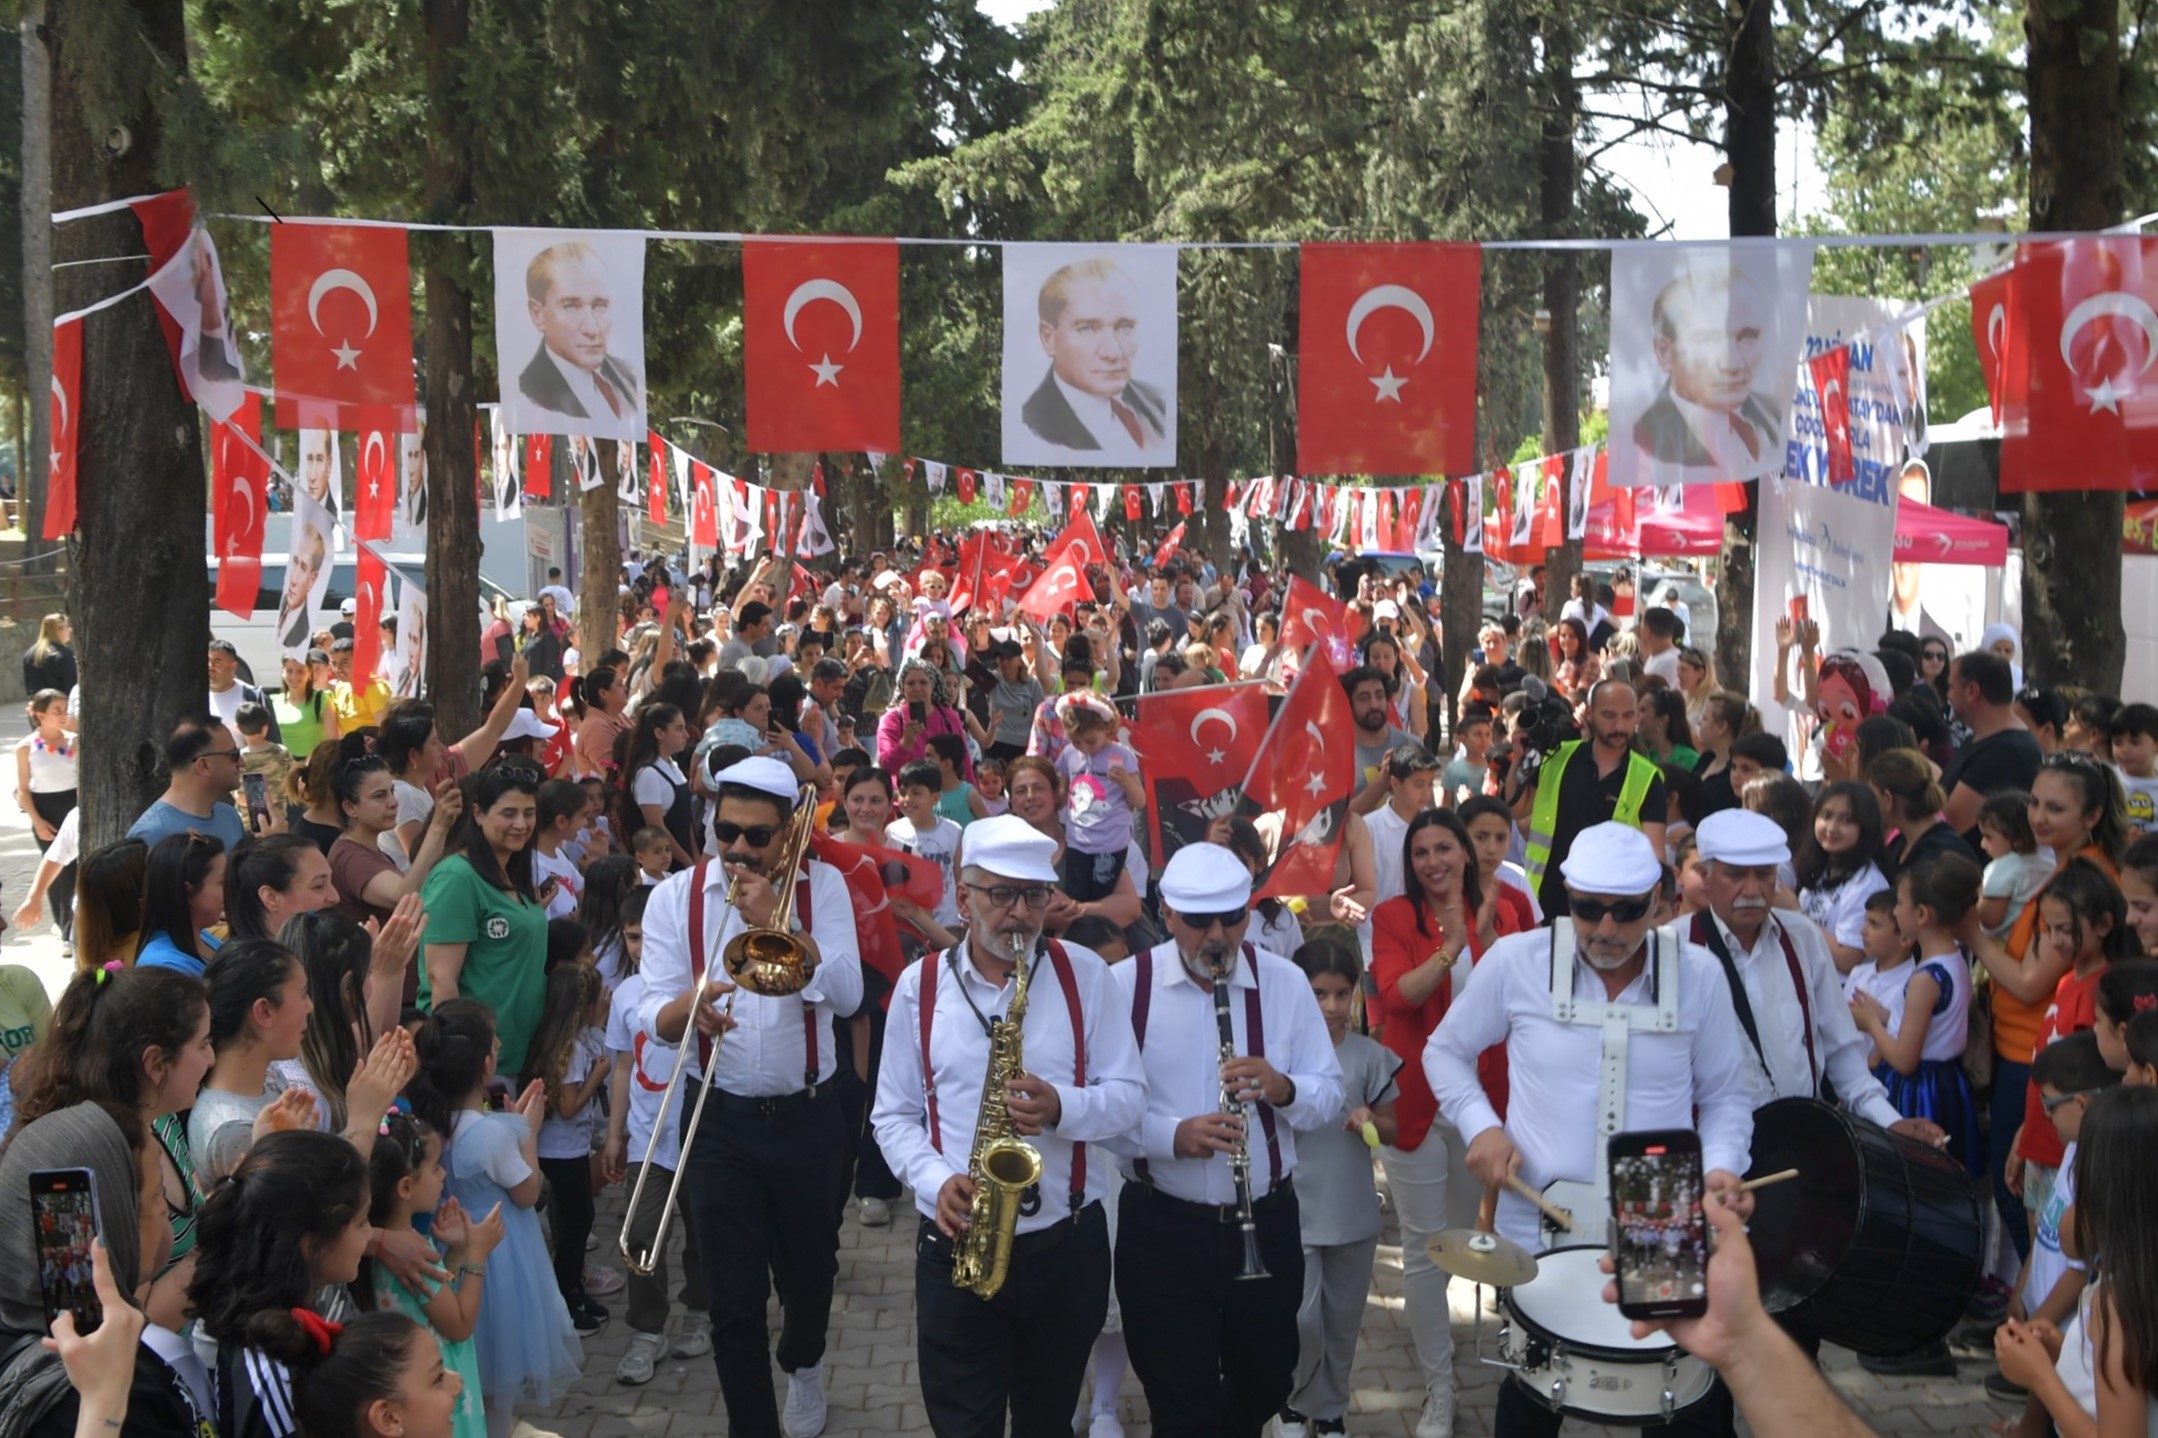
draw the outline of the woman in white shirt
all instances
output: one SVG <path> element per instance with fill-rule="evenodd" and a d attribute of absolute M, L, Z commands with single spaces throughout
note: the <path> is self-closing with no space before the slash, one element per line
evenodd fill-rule
<path fill-rule="evenodd" d="M 33 730 L 16 745 L 18 806 L 30 819 L 41 855 L 50 847 L 67 815 L 76 808 L 78 740 L 67 728 L 67 697 L 57 690 L 45 689 L 33 696 L 26 708 Z M 64 942 L 71 942 L 74 877 L 72 862 L 61 870 L 46 892 L 52 916 Z"/>

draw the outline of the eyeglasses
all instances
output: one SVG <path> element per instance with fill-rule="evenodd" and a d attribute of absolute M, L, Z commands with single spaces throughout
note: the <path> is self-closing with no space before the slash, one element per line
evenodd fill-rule
<path fill-rule="evenodd" d="M 1572 917 L 1583 925 L 1599 924 L 1607 915 L 1620 924 L 1637 922 L 1649 913 L 1653 900 L 1647 896 L 1611 901 L 1569 895 L 1568 906 Z"/>
<path fill-rule="evenodd" d="M 965 887 L 986 897 L 995 908 L 1010 908 L 1019 903 L 1030 909 L 1046 908 L 1053 891 L 1050 887 L 1042 885 L 1023 886 L 970 884 Z"/>
<path fill-rule="evenodd" d="M 1197 931 L 1204 932 L 1219 924 L 1225 931 L 1245 922 L 1249 912 L 1248 905 L 1230 910 L 1212 913 L 1184 913 L 1180 915 L 1182 921 Z"/>
<path fill-rule="evenodd" d="M 222 750 L 205 751 L 197 757 L 204 759 L 225 759 L 238 760 L 243 757 L 241 750 L 236 749 Z"/>
<path fill-rule="evenodd" d="M 1922 661 L 1929 662 L 1946 663 L 1951 658 L 1947 649 L 1931 648 L 1922 649 L 1921 655 Z"/>
<path fill-rule="evenodd" d="M 752 848 L 765 848 L 780 831 L 781 826 L 769 825 L 740 826 L 728 821 L 714 821 L 713 828 L 714 837 L 723 845 L 730 845 L 739 840 L 745 840 Z"/>
<path fill-rule="evenodd" d="M 2044 1112 L 2050 1115 L 2063 1106 L 2078 1098 L 2085 1097 L 2095 1090 L 2080 1090 L 2073 1092 L 2041 1097 L 2041 1102 Z"/>

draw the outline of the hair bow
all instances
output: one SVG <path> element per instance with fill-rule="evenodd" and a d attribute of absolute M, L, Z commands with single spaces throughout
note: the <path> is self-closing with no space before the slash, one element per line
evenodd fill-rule
<path fill-rule="evenodd" d="M 2158 1008 L 2158 994 L 2145 993 L 2136 995 L 2133 1000 L 2133 1011 L 2138 1014 Z"/>
<path fill-rule="evenodd" d="M 334 1342 L 343 1330 L 343 1325 L 326 1320 L 316 1313 L 304 1307 L 296 1307 L 290 1310 L 292 1316 L 312 1341 L 323 1357 L 328 1357 L 331 1353 Z"/>

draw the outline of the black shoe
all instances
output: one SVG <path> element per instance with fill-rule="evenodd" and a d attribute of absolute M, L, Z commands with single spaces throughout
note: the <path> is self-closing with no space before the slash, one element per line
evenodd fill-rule
<path fill-rule="evenodd" d="M 589 1336 L 601 1330 L 611 1317 L 610 1311 L 585 1296 L 569 1304 L 570 1313 L 576 1330 L 581 1336 Z"/>
<path fill-rule="evenodd" d="M 2004 1320 L 2000 1318 L 1990 1319 L 1968 1318 L 1949 1336 L 1948 1343 L 1951 1352 L 1956 1355 L 1977 1358 L 1990 1358 L 1994 1351 L 1994 1336 Z"/>
<path fill-rule="evenodd" d="M 1987 1376 L 1983 1382 L 1983 1388 L 1990 1397 L 2005 1401 L 2023 1401 L 2029 1397 L 2027 1389 L 2006 1378 L 2005 1374 L 1999 1371 L 1995 1371 Z"/>
<path fill-rule="evenodd" d="M 1905 1354 L 1889 1357 L 1861 1356 L 1860 1361 L 1864 1371 L 1881 1376 L 1935 1376 L 1954 1377 L 1956 1372 L 1955 1360 L 1944 1341 Z"/>

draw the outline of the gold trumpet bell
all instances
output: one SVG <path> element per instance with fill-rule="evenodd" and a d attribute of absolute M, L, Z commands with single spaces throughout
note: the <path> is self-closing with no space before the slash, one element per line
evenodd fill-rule
<path fill-rule="evenodd" d="M 990 1145 L 983 1157 L 983 1172 L 992 1183 L 1020 1193 L 1039 1182 L 1043 1172 L 1044 1161 L 1040 1151 L 1030 1144 L 1015 1141 Z"/>

